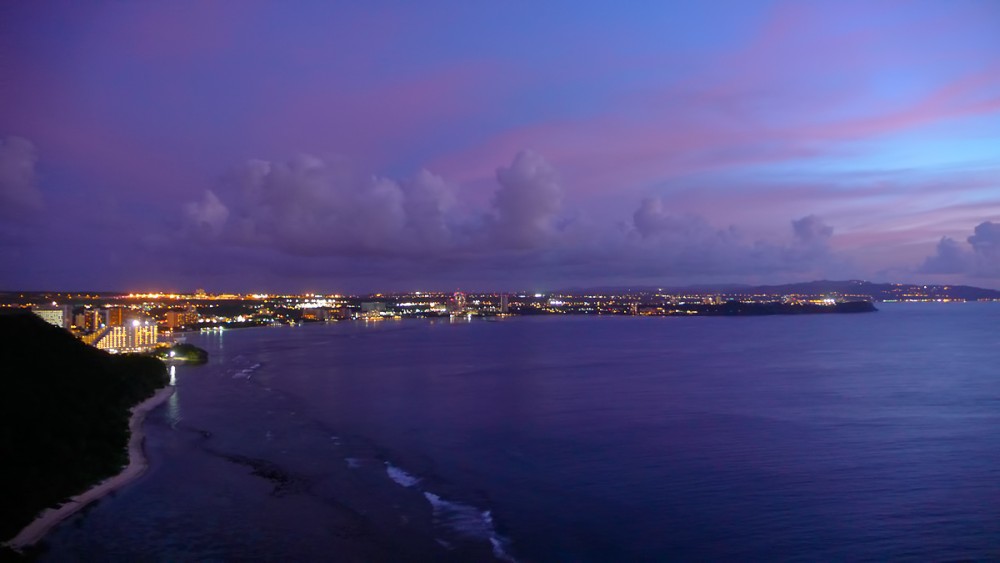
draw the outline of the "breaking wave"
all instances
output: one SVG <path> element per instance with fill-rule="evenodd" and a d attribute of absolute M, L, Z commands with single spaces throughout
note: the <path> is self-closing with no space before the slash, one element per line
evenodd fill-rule
<path fill-rule="evenodd" d="M 412 487 L 419 483 L 420 479 L 395 466 L 385 461 L 386 470 L 388 477 L 398 484 L 404 487 Z"/>
<path fill-rule="evenodd" d="M 443 526 L 462 536 L 475 539 L 488 540 L 492 546 L 494 556 L 503 561 L 515 562 L 515 560 L 507 551 L 510 542 L 496 532 L 490 510 L 481 511 L 474 506 L 458 502 L 448 501 L 433 493 L 425 491 L 424 495 L 433 508 L 433 516 L 435 525 Z"/>
<path fill-rule="evenodd" d="M 261 365 L 261 363 L 256 363 L 241 370 L 235 372 L 232 378 L 241 378 L 249 379 L 252 375 Z"/>

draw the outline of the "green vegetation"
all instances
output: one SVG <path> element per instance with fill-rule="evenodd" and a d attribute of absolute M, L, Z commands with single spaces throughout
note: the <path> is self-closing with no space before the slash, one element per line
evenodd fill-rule
<path fill-rule="evenodd" d="M 163 360 L 172 361 L 179 361 L 194 364 L 205 364 L 208 360 L 208 351 L 191 344 L 182 343 L 173 345 L 169 348 L 157 350 L 155 356 Z"/>
<path fill-rule="evenodd" d="M 0 442 L 0 541 L 8 540 L 45 508 L 59 505 L 64 500 L 117 473 L 128 463 L 129 409 L 152 395 L 168 381 L 166 365 L 155 357 L 138 355 L 111 355 L 83 344 L 66 331 L 48 324 L 31 313 L 0 313 Z"/>

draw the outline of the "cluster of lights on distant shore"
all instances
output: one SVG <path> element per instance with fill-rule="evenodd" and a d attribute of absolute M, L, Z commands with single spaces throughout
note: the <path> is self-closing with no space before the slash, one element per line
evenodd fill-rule
<path fill-rule="evenodd" d="M 777 294 L 765 292 L 669 292 L 662 289 L 630 292 L 553 292 L 475 293 L 422 291 L 357 295 L 310 293 L 298 294 L 250 293 L 211 293 L 201 290 L 190 293 L 164 292 L 140 292 L 105 294 L 80 293 L 0 294 L 0 307 L 30 307 L 49 322 L 70 329 L 86 343 L 115 352 L 143 351 L 159 346 L 188 330 L 214 331 L 247 326 L 294 325 L 305 323 L 350 320 L 371 321 L 412 317 L 444 317 L 468 319 L 475 317 L 501 317 L 509 315 L 556 314 L 670 316 L 709 313 L 726 304 L 758 304 L 779 303 L 786 307 L 833 307 L 845 301 L 871 300 L 867 294 L 846 292 L 829 294 Z M 909 286 L 890 284 L 883 301 L 965 301 L 949 297 L 950 286 Z"/>

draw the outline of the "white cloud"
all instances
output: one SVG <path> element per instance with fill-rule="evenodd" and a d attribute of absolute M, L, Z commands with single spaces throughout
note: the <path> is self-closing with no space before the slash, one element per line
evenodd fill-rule
<path fill-rule="evenodd" d="M 713 275 L 735 275 L 786 272 L 809 272 L 829 266 L 836 262 L 829 250 L 828 242 L 834 230 L 813 215 L 792 221 L 792 239 L 785 243 L 751 239 L 734 226 L 716 228 L 699 216 L 671 214 L 663 199 L 651 198 L 642 201 L 633 214 L 634 244 L 626 245 L 622 252 L 634 262 L 644 262 L 651 272 L 679 276 L 708 274 Z"/>
<path fill-rule="evenodd" d="M 443 180 L 425 171 L 404 182 L 382 177 L 356 175 L 347 162 L 339 159 L 322 159 L 308 155 L 300 155 L 286 162 L 251 160 L 234 170 L 219 189 L 225 203 L 208 196 L 202 204 L 187 209 L 188 221 L 220 229 L 224 241 L 235 244 L 272 246 L 284 252 L 301 255 L 349 255 L 364 252 L 396 254 L 429 247 L 439 248 L 452 243 L 447 215 L 454 199 Z"/>
<path fill-rule="evenodd" d="M 515 248 L 531 248 L 541 246 L 553 235 L 553 222 L 561 207 L 562 191 L 555 172 L 541 156 L 531 151 L 521 151 L 515 157 L 510 166 L 498 168 L 496 175 L 500 187 L 495 194 L 493 205 L 495 212 L 494 234 L 500 243 Z"/>
<path fill-rule="evenodd" d="M 229 214 L 229 210 L 219 199 L 213 191 L 207 189 L 201 202 L 193 202 L 185 205 L 185 216 L 191 226 L 199 232 L 213 237 L 218 235 L 222 232 Z"/>
<path fill-rule="evenodd" d="M 563 192 L 556 171 L 538 154 L 523 150 L 496 173 L 497 184 L 489 209 L 460 211 L 453 186 L 424 169 L 404 181 L 357 173 L 342 159 L 324 159 L 303 155 L 284 162 L 252 160 L 234 170 L 219 187 L 185 208 L 188 232 L 234 246 L 272 249 L 287 255 L 350 258 L 364 255 L 368 260 L 401 259 L 419 267 L 509 268 L 551 278 L 574 271 L 593 279 L 622 274 L 646 276 L 731 275 L 816 271 L 834 261 L 828 244 L 834 230 L 814 215 L 793 221 L 786 242 L 765 242 L 745 235 L 734 227 L 716 228 L 699 216 L 670 214 L 664 199 L 644 199 L 626 224 L 602 223 L 563 208 Z"/>

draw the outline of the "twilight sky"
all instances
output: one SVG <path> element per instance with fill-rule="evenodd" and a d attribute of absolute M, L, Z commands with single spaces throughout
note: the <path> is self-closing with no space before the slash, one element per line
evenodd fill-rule
<path fill-rule="evenodd" d="M 7 2 L 0 5 L 0 289 L 351 291 L 402 289 L 543 289 L 614 284 L 768 283 L 826 278 L 961 283 L 1000 288 L 1000 1 L 675 2 L 233 2 Z"/>

